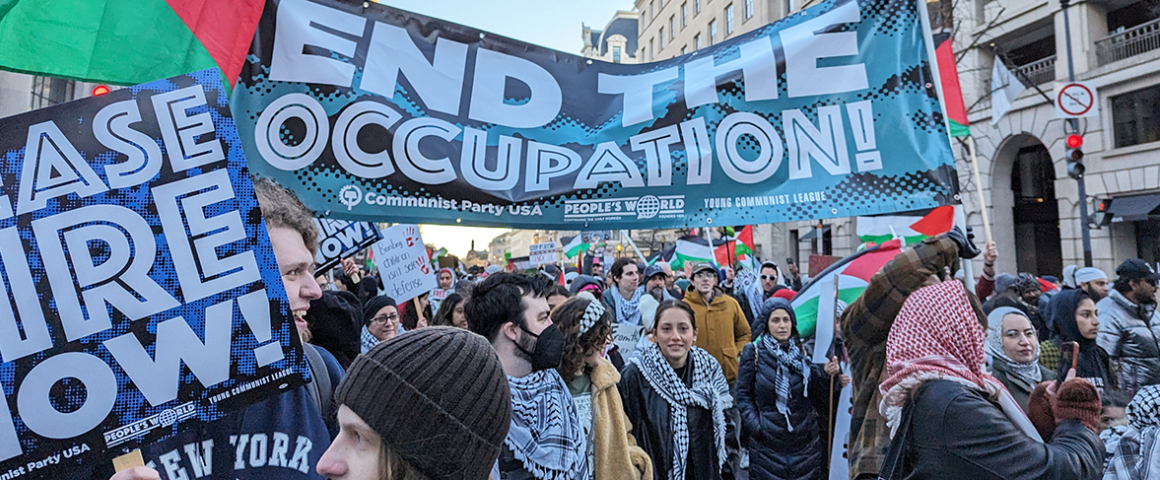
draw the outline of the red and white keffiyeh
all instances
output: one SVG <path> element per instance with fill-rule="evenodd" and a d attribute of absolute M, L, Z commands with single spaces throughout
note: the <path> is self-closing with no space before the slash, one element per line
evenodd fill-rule
<path fill-rule="evenodd" d="M 960 282 L 947 281 L 919 289 L 908 297 L 891 328 L 887 342 L 887 372 L 889 377 L 879 385 L 883 398 L 879 411 L 887 420 L 893 438 L 901 416 L 901 410 L 915 388 L 925 381 L 939 379 L 956 381 L 998 400 L 1003 410 L 1019 428 L 1032 437 L 1042 442 L 1041 438 L 1005 387 L 985 370 L 984 332 Z"/>

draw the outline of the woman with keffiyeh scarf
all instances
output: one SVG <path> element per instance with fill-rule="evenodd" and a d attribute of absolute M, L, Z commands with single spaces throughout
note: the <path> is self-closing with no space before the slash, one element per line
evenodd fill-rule
<path fill-rule="evenodd" d="M 618 386 L 625 412 L 636 434 L 638 445 L 651 457 L 656 480 L 720 480 L 725 456 L 725 409 L 730 408 L 733 402 L 727 382 L 717 361 L 704 350 L 694 346 L 697 330 L 692 308 L 680 301 L 665 301 L 658 307 L 656 324 L 653 331 L 655 341 L 632 357 L 623 371 Z"/>
<path fill-rule="evenodd" d="M 1104 474 L 1104 480 L 1143 480 L 1160 478 L 1160 385 L 1141 387 L 1126 409 L 1128 428 L 1119 438 Z"/>
<path fill-rule="evenodd" d="M 1102 466 L 1103 448 L 1095 432 L 1101 405 L 1093 384 L 1079 378 L 1045 388 L 1043 383 L 1033 392 L 1030 402 L 1037 425 L 1051 426 L 1055 435 L 1041 435 L 1022 411 L 1001 383 L 985 371 L 984 333 L 977 314 L 969 302 L 961 282 L 947 281 L 919 289 L 908 297 L 891 328 L 887 343 L 888 378 L 879 385 L 883 398 L 879 411 L 887 421 L 892 439 L 879 478 L 936 479 L 944 480 L 1096 478 Z"/>
<path fill-rule="evenodd" d="M 824 460 L 827 450 L 824 444 L 825 428 L 818 425 L 828 417 L 829 382 L 824 372 L 811 364 L 803 349 L 797 330 L 796 317 L 790 302 L 780 298 L 770 298 L 765 301 L 753 329 L 754 341 L 742 351 L 737 382 L 737 402 L 741 417 L 742 445 L 750 450 L 750 478 L 754 480 L 788 479 L 819 480 L 825 478 Z"/>

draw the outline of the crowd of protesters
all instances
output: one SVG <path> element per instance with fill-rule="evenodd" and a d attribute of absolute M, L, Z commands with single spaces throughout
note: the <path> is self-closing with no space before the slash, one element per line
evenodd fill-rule
<path fill-rule="evenodd" d="M 844 445 L 850 478 L 1077 479 L 1137 480 L 1160 477 L 1160 326 L 1155 297 L 1159 275 L 1141 260 L 1129 260 L 1118 266 L 1114 280 L 1099 269 L 1068 267 L 1060 278 L 995 272 L 998 251 L 990 243 L 981 251 L 958 229 L 904 249 L 872 278 L 863 294 L 840 310 L 833 343 L 821 346 L 802 339 L 792 299 L 804 284 L 796 266 L 768 262 L 750 266 L 698 264 L 675 270 L 666 262 L 642 264 L 628 258 L 579 270 L 546 265 L 533 273 L 506 272 L 493 265 L 477 276 L 447 268 L 437 272 L 439 290 L 400 302 L 382 294 L 382 280 L 347 260 L 328 277 L 313 275 L 315 237 L 310 214 L 286 189 L 262 180 L 257 189 L 291 306 L 315 382 L 226 417 L 225 422 L 295 421 L 314 425 L 314 475 L 338 479 L 654 480 L 829 479 L 832 444 Z M 840 391 L 852 388 L 848 439 L 832 439 Z M 964 261 L 982 254 L 985 268 L 972 293 L 954 276 Z M 646 333 L 630 354 L 612 340 L 617 325 L 640 326 Z M 116 480 L 173 478 L 173 473 L 141 467 L 117 473 Z M 824 348 L 826 363 L 812 363 L 817 348 Z"/>

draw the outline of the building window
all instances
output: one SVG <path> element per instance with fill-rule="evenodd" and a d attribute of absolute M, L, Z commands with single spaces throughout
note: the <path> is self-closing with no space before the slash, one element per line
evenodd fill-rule
<path fill-rule="evenodd" d="M 744 0 L 744 19 L 748 19 L 752 17 L 754 13 L 754 9 L 753 0 Z"/>
<path fill-rule="evenodd" d="M 715 19 L 714 19 L 709 22 L 708 43 L 710 46 L 714 44 L 717 34 L 717 23 Z"/>
<path fill-rule="evenodd" d="M 655 18 L 656 14 L 656 11 L 655 0 L 651 1 L 650 2 L 650 8 L 649 6 L 650 13 L 650 17 L 649 15 L 650 20 Z"/>
<path fill-rule="evenodd" d="M 726 7 L 725 12 L 725 35 L 727 36 L 732 34 L 734 30 L 734 9 L 732 3 Z"/>
<path fill-rule="evenodd" d="M 687 20 L 687 3 L 682 3 L 680 8 L 681 24 L 682 29 L 686 28 L 688 23 Z"/>
<path fill-rule="evenodd" d="M 57 78 L 36 76 L 33 80 L 31 103 L 31 109 L 38 109 L 66 102 L 71 101 L 75 98 L 75 81 Z"/>
<path fill-rule="evenodd" d="M 694 49 L 695 51 L 700 49 L 701 47 L 701 34 L 699 33 L 694 36 Z"/>
<path fill-rule="evenodd" d="M 1111 98 L 1113 119 L 1115 147 L 1119 148 L 1151 142 L 1160 141 L 1160 85 L 1151 87 Z"/>
<path fill-rule="evenodd" d="M 701 11 L 701 5 L 700 0 L 694 0 L 694 16 L 700 13 Z"/>
<path fill-rule="evenodd" d="M 650 39 L 649 42 L 649 60 L 652 61 L 655 55 L 654 40 L 654 39 Z"/>
<path fill-rule="evenodd" d="M 680 50 L 681 55 L 683 55 L 687 54 L 687 45 L 681 47 L 681 52 Z"/>
<path fill-rule="evenodd" d="M 621 61 L 621 47 L 619 46 L 615 46 L 612 48 L 613 62 L 616 63 L 620 63 Z"/>
<path fill-rule="evenodd" d="M 665 32 L 664 27 L 660 27 L 658 31 L 658 50 L 663 50 L 664 46 L 665 36 Z"/>
<path fill-rule="evenodd" d="M 675 16 L 670 16 L 669 23 L 669 40 L 675 39 L 674 38 L 676 29 L 675 26 Z"/>

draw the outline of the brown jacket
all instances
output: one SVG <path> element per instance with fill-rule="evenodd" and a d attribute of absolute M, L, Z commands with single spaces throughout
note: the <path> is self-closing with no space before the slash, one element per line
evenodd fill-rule
<path fill-rule="evenodd" d="M 706 304 L 701 294 L 691 287 L 685 295 L 684 301 L 690 305 L 695 313 L 697 335 L 696 346 L 705 350 L 719 362 L 726 380 L 732 385 L 737 375 L 740 355 L 743 348 L 752 339 L 749 324 L 738 302 L 718 289 L 715 293 L 710 304 Z"/>
<path fill-rule="evenodd" d="M 850 478 L 866 475 L 877 476 L 886 450 L 890 444 L 889 429 L 878 411 L 881 396 L 878 386 L 887 376 L 886 361 L 886 343 L 892 324 L 908 296 L 916 290 L 928 284 L 934 274 L 951 265 L 958 257 L 957 245 L 950 239 L 941 236 L 929 238 L 914 248 L 903 251 L 873 276 L 864 292 L 842 312 L 840 323 L 841 334 L 848 351 L 851 370 L 854 396 L 848 455 L 850 463 Z M 969 295 L 977 311 L 981 312 L 977 299 Z"/>
<path fill-rule="evenodd" d="M 639 447 L 630 432 L 632 427 L 625 415 L 617 385 L 620 379 L 620 374 L 612 364 L 602 358 L 600 363 L 590 371 L 593 417 L 594 466 L 592 466 L 595 480 L 653 480 L 652 462 L 647 453 Z"/>

